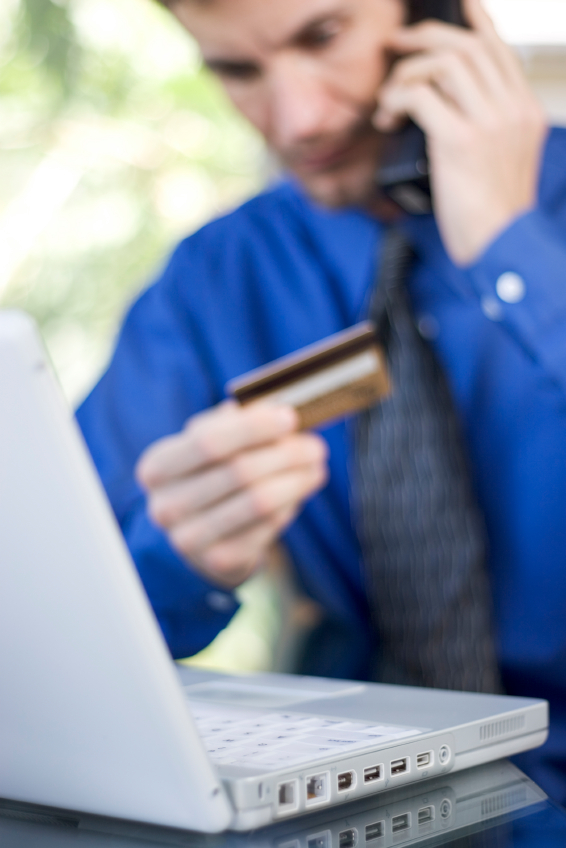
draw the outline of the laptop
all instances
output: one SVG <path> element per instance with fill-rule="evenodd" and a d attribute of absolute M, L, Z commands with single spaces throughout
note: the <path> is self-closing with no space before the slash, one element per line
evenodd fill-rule
<path fill-rule="evenodd" d="M 511 755 L 542 744 L 548 733 L 548 704 L 543 701 L 274 674 L 224 675 L 174 665 L 77 426 L 52 374 L 33 321 L 22 312 L 0 311 L 0 640 L 0 798 L 209 833 L 252 829 L 453 772 Z"/>
<path fill-rule="evenodd" d="M 491 830 L 489 845 L 511 844 L 511 840 L 493 838 L 493 830 L 525 816 L 548 815 L 550 805 L 544 792 L 508 761 L 500 761 L 407 786 L 302 818 L 284 821 L 248 834 L 226 833 L 216 836 L 205 835 L 80 814 L 71 814 L 49 808 L 0 800 L 0 845 L 21 848 L 76 848 L 133 848 L 150 845 L 196 848 L 364 848 L 382 848 L 411 844 L 452 844 L 486 846 L 486 840 L 469 841 L 471 834 Z M 554 826 L 555 837 L 566 834 L 566 814 Z M 533 845 L 546 845 L 544 829 L 539 826 Z"/>

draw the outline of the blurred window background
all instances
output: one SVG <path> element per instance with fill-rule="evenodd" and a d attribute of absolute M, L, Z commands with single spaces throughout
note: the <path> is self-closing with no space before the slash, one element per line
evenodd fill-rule
<path fill-rule="evenodd" d="M 139 290 L 156 276 L 177 240 L 260 190 L 269 176 L 269 158 L 261 139 L 230 107 L 215 80 L 203 69 L 196 46 L 165 9 L 151 0 L 0 0 L 0 306 L 25 308 L 37 319 L 67 397 L 72 404 L 78 403 L 103 369 L 124 310 Z M 220 668 L 255 669 L 285 666 L 297 632 L 314 618 L 310 607 L 292 602 L 284 568 L 276 567 L 241 589 L 244 605 L 229 628 L 195 662 Z M 554 123 L 566 124 L 566 0 L 485 0 L 503 37 L 518 49 L 529 76 Z M 294 621 L 291 630 L 282 622 Z"/>

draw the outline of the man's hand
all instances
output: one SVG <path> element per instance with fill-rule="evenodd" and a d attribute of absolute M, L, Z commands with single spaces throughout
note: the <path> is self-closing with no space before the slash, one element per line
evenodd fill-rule
<path fill-rule="evenodd" d="M 191 418 L 182 432 L 158 441 L 143 454 L 137 466 L 137 478 L 148 494 L 148 511 L 153 520 L 165 530 L 172 545 L 184 558 L 211 579 L 226 588 L 236 587 L 253 573 L 272 542 L 295 517 L 303 501 L 324 485 L 327 478 L 327 447 L 323 439 L 311 433 L 297 433 L 298 419 L 293 408 L 252 405 L 242 408 L 228 402 Z"/>
<path fill-rule="evenodd" d="M 379 95 L 379 105 L 373 121 L 381 131 L 392 131 L 408 115 L 423 129 L 427 137 L 435 213 L 446 248 L 456 263 L 464 265 L 475 261 L 495 237 L 518 216 L 536 205 L 540 162 L 547 131 L 545 116 L 528 85 L 517 57 L 501 40 L 479 0 L 463 0 L 464 10 L 471 27 L 469 31 L 438 22 L 427 22 L 397 31 L 388 45 L 396 54 L 407 54 L 407 58 L 398 61 Z"/>

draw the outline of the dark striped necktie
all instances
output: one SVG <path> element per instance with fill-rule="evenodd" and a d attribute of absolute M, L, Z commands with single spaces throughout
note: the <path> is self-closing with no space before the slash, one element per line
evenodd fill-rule
<path fill-rule="evenodd" d="M 491 626 L 491 600 L 486 568 L 486 540 L 483 522 L 475 501 L 457 417 L 446 380 L 430 346 L 420 336 L 412 319 L 405 282 L 414 255 L 403 234 L 391 229 L 386 236 L 379 277 L 370 310 L 386 349 L 393 389 L 390 397 L 355 419 L 354 504 L 365 569 L 368 600 L 378 636 L 373 679 L 385 682 L 482 692 L 501 692 Z"/>

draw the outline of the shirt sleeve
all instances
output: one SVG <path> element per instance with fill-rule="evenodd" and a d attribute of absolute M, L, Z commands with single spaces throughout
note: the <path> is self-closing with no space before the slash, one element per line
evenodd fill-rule
<path fill-rule="evenodd" d="M 493 242 L 478 262 L 469 268 L 467 272 L 480 301 L 483 312 L 490 320 L 502 322 L 520 345 L 566 390 L 566 216 L 539 208 L 520 217 Z"/>
<path fill-rule="evenodd" d="M 173 256 L 160 281 L 145 292 L 129 312 L 122 329 L 108 370 L 77 412 L 77 418 L 143 583 L 172 654 L 176 658 L 190 656 L 202 649 L 226 626 L 238 607 L 235 597 L 206 580 L 180 558 L 170 546 L 164 533 L 147 518 L 145 495 L 135 482 L 134 469 L 141 452 L 156 439 L 179 431 L 192 414 L 218 402 L 220 398 L 203 360 L 205 355 L 199 340 L 198 327 L 179 294 L 179 284 L 204 283 L 198 268 L 192 268 L 182 244 Z"/>

